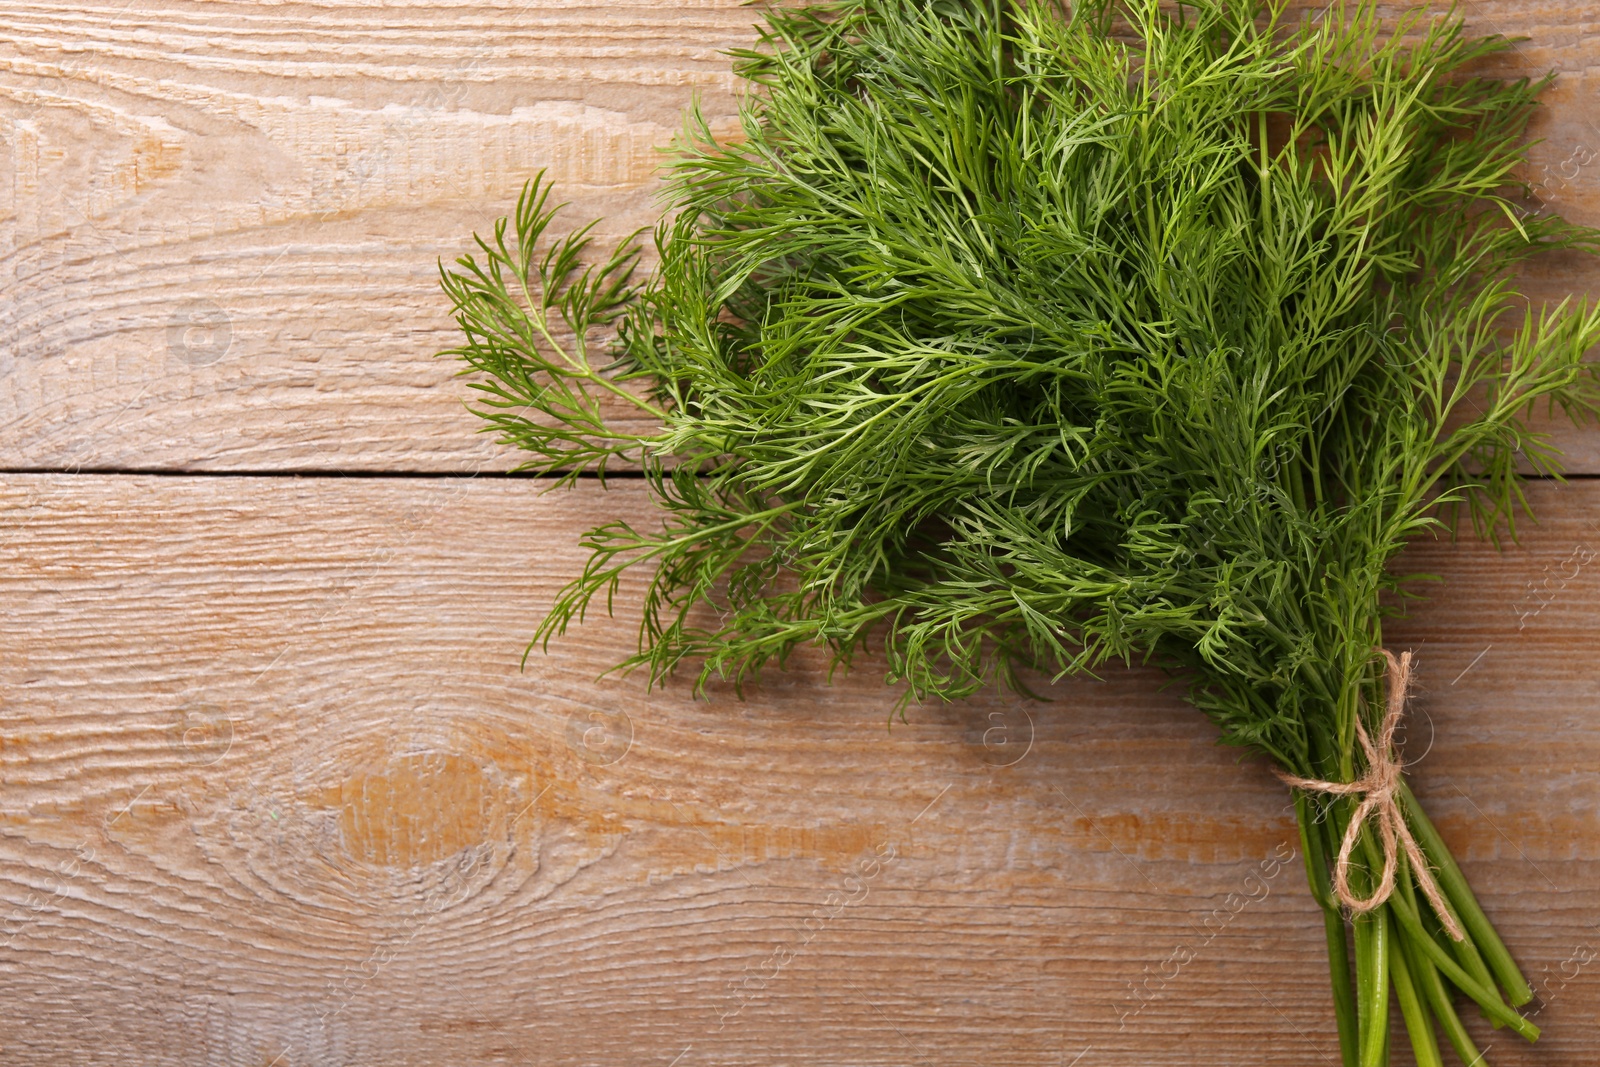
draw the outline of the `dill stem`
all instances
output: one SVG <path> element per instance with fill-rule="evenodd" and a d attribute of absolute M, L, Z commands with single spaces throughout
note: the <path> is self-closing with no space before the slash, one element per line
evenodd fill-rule
<path fill-rule="evenodd" d="M 1346 923 L 1341 913 L 1335 908 L 1322 907 L 1337 1030 L 1339 1041 L 1342 1067 L 1359 1067 L 1359 1025 L 1356 1001 L 1352 981 Z"/>
<path fill-rule="evenodd" d="M 1399 947 L 1406 953 L 1409 968 L 1421 993 L 1430 1006 L 1446 1037 L 1463 1064 L 1478 1065 L 1483 1062 L 1482 1055 L 1476 1047 L 1456 1012 L 1448 991 L 1438 971 L 1421 951 L 1406 938 Z"/>
<path fill-rule="evenodd" d="M 1432 922 L 1426 923 L 1430 935 L 1436 943 L 1449 950 L 1466 971 L 1485 989 L 1494 990 L 1498 988 L 1476 944 L 1472 931 L 1463 924 L 1458 908 L 1452 905 L 1446 892 L 1445 906 L 1465 936 L 1459 941 L 1444 935 L 1442 925 L 1436 927 Z M 1401 856 L 1401 873 L 1397 877 L 1397 887 L 1403 894 L 1409 908 L 1425 919 L 1424 910 L 1419 906 L 1413 886 L 1415 876 L 1406 857 Z M 1437 911 L 1429 900 L 1429 913 Z M 1499 1029 L 1503 1024 L 1494 1021 L 1495 1028 Z"/>
<path fill-rule="evenodd" d="M 1355 962 L 1359 1067 L 1385 1067 L 1387 1062 L 1388 998 L 1388 970 L 1386 961 L 1389 944 L 1386 907 L 1381 906 L 1373 911 L 1351 915 Z M 1371 874 L 1361 862 L 1353 863 L 1350 872 L 1351 889 L 1361 898 L 1371 891 Z M 1336 809 L 1349 809 L 1351 798 L 1341 798 Z M 1343 810 L 1337 823 L 1347 822 L 1350 812 Z M 1363 829 L 1363 841 L 1370 835 Z"/>
<path fill-rule="evenodd" d="M 1311 802 L 1304 792 L 1297 791 L 1295 797 L 1296 815 L 1308 881 L 1313 897 L 1324 910 L 1337 910 L 1337 905 L 1331 895 L 1330 868 L 1328 862 L 1328 852 L 1321 825 L 1316 822 L 1316 815 Z"/>
<path fill-rule="evenodd" d="M 1402 781 L 1400 795 L 1404 813 L 1425 855 L 1436 870 L 1436 877 L 1445 894 L 1458 913 L 1464 929 L 1469 933 L 1514 1008 L 1532 1000 L 1533 991 L 1480 906 L 1448 848 L 1406 783 Z"/>
<path fill-rule="evenodd" d="M 1433 958 L 1436 966 L 1463 992 L 1477 1002 L 1491 1021 L 1507 1025 L 1529 1041 L 1537 1040 L 1540 1029 L 1521 1016 L 1501 998 L 1499 990 L 1491 983 L 1485 984 L 1469 973 L 1428 933 L 1421 919 L 1421 911 L 1415 900 L 1398 891 L 1390 896 L 1386 906 L 1420 947 Z M 1359 843 L 1371 871 L 1382 864 L 1382 858 L 1373 834 L 1368 827 L 1364 827 Z M 1412 875 L 1404 868 L 1403 856 L 1396 880 L 1398 885 L 1403 879 L 1408 883 Z"/>
<path fill-rule="evenodd" d="M 1354 917 L 1358 1019 L 1360 1030 L 1359 1067 L 1385 1067 L 1388 1031 L 1388 972 L 1386 960 L 1390 944 L 1387 907 L 1380 907 L 1371 912 Z"/>
<path fill-rule="evenodd" d="M 1305 793 L 1297 791 L 1295 796 L 1296 816 L 1308 882 L 1313 896 L 1323 913 L 1335 1017 L 1340 1046 L 1342 1067 L 1359 1067 L 1358 1056 L 1359 1033 L 1355 998 L 1353 989 L 1345 920 L 1331 892 L 1328 844 L 1324 824 L 1317 822 L 1315 807 Z"/>
<path fill-rule="evenodd" d="M 587 357 L 582 336 L 576 337 L 572 352 L 557 342 L 550 328 L 547 314 L 539 310 L 545 303 L 535 298 L 526 275 L 519 279 L 521 292 L 530 310 L 526 317 L 544 343 L 568 365 L 571 375 L 599 386 L 655 418 L 665 421 L 669 416 L 665 410 L 634 394 L 593 369 Z M 595 422 L 603 422 L 596 410 L 592 414 Z"/>
<path fill-rule="evenodd" d="M 1368 630 L 1363 640 L 1349 641 L 1344 674 L 1346 680 L 1341 688 L 1335 719 L 1339 759 L 1338 780 L 1347 782 L 1355 779 L 1355 761 L 1357 749 L 1356 724 L 1364 703 L 1379 707 L 1384 707 L 1384 695 L 1372 675 L 1373 650 L 1382 646 L 1381 630 L 1375 622 L 1364 626 L 1352 626 L 1351 631 Z M 1341 824 L 1353 811 L 1353 805 L 1335 806 L 1342 811 Z M 1363 690 L 1371 690 L 1370 700 L 1363 701 Z M 1369 619 L 1376 612 L 1368 612 Z"/>
<path fill-rule="evenodd" d="M 1429 925 L 1435 942 L 1443 945 L 1449 949 L 1467 972 L 1486 989 L 1498 989 L 1474 940 L 1471 932 L 1463 927 L 1463 932 L 1467 935 L 1460 941 L 1456 941 L 1444 934 L 1442 928 L 1436 931 Z M 1421 913 L 1416 903 L 1412 901 L 1409 906 Z M 1502 1024 L 1494 1021 L 1493 1026 L 1498 1030 Z M 1459 914 L 1457 920 L 1459 926 Z"/>
<path fill-rule="evenodd" d="M 1401 1010 L 1417 1067 L 1443 1067 L 1442 1061 L 1427 1006 L 1419 996 L 1408 967 L 1400 937 L 1389 944 L 1387 961 L 1391 979 Z"/>
<path fill-rule="evenodd" d="M 1360 714 L 1359 697 L 1359 686 L 1347 685 L 1341 694 L 1339 713 L 1336 717 L 1339 733 L 1339 781 L 1350 781 L 1354 779 L 1355 718 Z"/>
<path fill-rule="evenodd" d="M 1432 961 L 1438 970 L 1464 993 L 1475 1001 L 1491 1019 L 1500 1021 L 1528 1040 L 1536 1040 L 1540 1032 L 1538 1027 L 1521 1016 L 1500 998 L 1497 990 L 1486 990 L 1475 980 L 1443 949 L 1427 934 L 1416 911 L 1410 908 L 1399 897 L 1391 896 L 1387 905 L 1411 939 Z"/>
<path fill-rule="evenodd" d="M 1480 956 L 1472 938 L 1472 931 L 1462 930 L 1467 935 L 1457 942 L 1445 932 L 1442 923 L 1435 918 L 1432 907 L 1426 912 L 1419 907 L 1414 878 L 1406 857 L 1402 856 L 1400 860 L 1400 877 L 1395 878 L 1395 891 L 1402 896 L 1407 907 L 1417 913 L 1434 944 L 1452 951 L 1462 967 L 1483 985 L 1483 989 L 1494 990 L 1496 986 Z M 1423 967 L 1438 973 L 1424 954 L 1411 944 L 1408 962 L 1413 973 L 1421 976 Z M 1481 1013 L 1497 1031 L 1503 1029 L 1507 1025 L 1485 1013 Z M 1457 1027 L 1461 1027 L 1461 1021 L 1452 1008 L 1450 1015 Z M 1456 925 L 1461 925 L 1461 918 L 1458 914 Z M 1466 1030 L 1461 1029 L 1461 1037 L 1466 1037 Z M 1474 1060 L 1464 1058 L 1470 1064 Z"/>

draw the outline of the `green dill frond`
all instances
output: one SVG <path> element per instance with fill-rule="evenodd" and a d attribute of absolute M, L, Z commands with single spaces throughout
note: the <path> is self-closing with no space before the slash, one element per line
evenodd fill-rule
<path fill-rule="evenodd" d="M 541 173 L 526 183 L 517 205 L 513 224 L 498 219 L 492 239 L 475 238 L 484 262 L 468 255 L 457 260 L 457 271 L 439 267 L 464 343 L 439 354 L 462 359 L 468 366 L 460 373 L 476 375 L 469 387 L 485 395 L 475 409 L 501 441 L 535 454 L 518 469 L 562 473 L 561 485 L 590 468 L 603 475 L 609 462 L 639 462 L 649 438 L 617 431 L 607 424 L 603 403 L 607 396 L 618 398 L 657 421 L 666 411 L 623 386 L 627 378 L 608 358 L 598 360 L 593 350 L 597 332 L 615 325 L 635 305 L 639 290 L 632 282 L 640 250 L 632 238 L 599 266 L 586 263 L 593 223 L 539 249 L 560 207 L 549 207 L 550 189 Z"/>
<path fill-rule="evenodd" d="M 1393 558 L 1411 538 L 1452 526 L 1457 507 L 1487 536 L 1508 528 L 1521 502 L 1518 462 L 1553 472 L 1557 458 L 1525 421 L 1535 401 L 1592 414 L 1596 392 L 1584 353 L 1600 339 L 1600 312 L 1575 304 L 1536 310 L 1511 284 L 1525 259 L 1548 248 L 1597 249 L 1595 232 L 1515 207 L 1523 131 L 1542 83 L 1486 81 L 1469 71 L 1506 42 L 1467 38 L 1457 18 L 1414 12 L 1385 29 L 1372 2 L 1348 3 L 1291 26 L 1280 9 L 1197 0 L 1174 11 L 1148 0 L 1066 14 L 1049 2 L 842 1 L 769 15 L 761 45 L 736 57 L 750 85 L 738 136 L 719 140 L 693 115 L 672 166 L 655 276 L 634 289 L 632 249 L 581 270 L 586 230 L 535 256 L 551 215 L 536 181 L 507 226 L 444 276 L 468 342 L 453 352 L 477 371 L 491 428 L 535 454 L 528 467 L 573 475 L 623 460 L 642 465 L 665 520 L 658 530 L 611 524 L 588 534 L 589 568 L 563 592 L 537 639 L 559 635 L 632 566 L 651 570 L 636 664 L 658 681 L 683 665 L 742 684 L 801 645 L 824 645 L 840 664 L 879 640 L 908 699 L 962 696 L 1026 668 L 1066 674 L 1110 661 L 1151 660 L 1192 672 L 1196 700 L 1232 742 L 1261 749 L 1299 775 L 1329 774 L 1346 755 L 1360 692 L 1371 693 Z M 615 394 L 659 417 L 660 433 L 644 438 L 607 427 L 601 395 Z M 604 364 L 589 356 L 591 332 L 616 323 L 621 339 Z"/>

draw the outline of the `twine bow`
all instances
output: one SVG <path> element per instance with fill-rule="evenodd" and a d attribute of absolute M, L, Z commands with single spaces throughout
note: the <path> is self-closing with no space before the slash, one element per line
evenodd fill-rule
<path fill-rule="evenodd" d="M 1402 813 L 1396 797 L 1404 768 L 1393 752 L 1393 734 L 1403 714 L 1411 662 L 1409 650 L 1397 658 L 1387 650 L 1381 650 L 1387 662 L 1387 708 L 1375 746 L 1358 714 L 1355 732 L 1366 757 L 1367 769 L 1361 778 L 1345 783 L 1302 778 L 1274 769 L 1280 779 L 1292 787 L 1337 796 L 1362 796 L 1348 825 L 1339 850 L 1333 883 L 1337 899 L 1354 913 L 1367 913 L 1382 905 L 1393 893 L 1398 865 L 1398 847 L 1403 845 L 1420 889 L 1430 901 L 1445 930 L 1458 942 L 1465 937 Z M 1367 898 L 1356 897 L 1349 885 L 1350 858 L 1367 819 L 1375 821 L 1383 847 L 1384 863 L 1379 884 Z"/>

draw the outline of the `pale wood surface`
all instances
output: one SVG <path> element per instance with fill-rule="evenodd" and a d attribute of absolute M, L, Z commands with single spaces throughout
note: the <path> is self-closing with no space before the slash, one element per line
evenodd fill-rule
<path fill-rule="evenodd" d="M 531 174 L 547 167 L 575 221 L 604 216 L 603 234 L 613 238 L 652 222 L 656 149 L 679 129 L 681 108 L 697 93 L 715 127 L 728 128 L 736 88 L 723 50 L 750 43 L 754 12 L 733 0 L 267 4 L 165 0 L 26 0 L 0 9 L 0 365 L 0 467 L 11 469 L 496 470 L 510 463 L 461 410 L 462 385 L 433 353 L 455 341 L 434 266 L 469 249 L 471 231 L 486 231 Z M 1529 176 L 1555 210 L 1600 223 L 1600 64 L 1596 11 L 1564 3 L 1475 0 L 1465 6 L 1475 30 L 1533 37 L 1496 64 L 1499 73 L 1561 72 L 1539 121 Z M 1547 265 L 1536 288 L 1550 295 L 1600 290 L 1600 271 L 1568 262 Z M 1600 470 L 1600 438 L 1566 435 L 1577 466 Z"/>
<path fill-rule="evenodd" d="M 631 618 L 593 621 L 518 670 L 523 641 L 555 588 L 581 564 L 575 536 L 600 518 L 650 515 L 636 483 L 543 496 L 526 480 L 244 477 L 249 471 L 491 472 L 511 465 L 461 409 L 462 385 L 431 353 L 453 341 L 433 274 L 543 166 L 610 237 L 651 221 L 653 155 L 694 93 L 726 124 L 735 88 L 719 50 L 747 42 L 753 12 L 732 1 L 404 4 L 39 0 L 0 11 L 0 470 L 173 472 L 167 476 L 13 473 L 0 481 L 0 991 L 0 1064 L 304 1065 L 663 1064 L 1305 1065 L 1335 1062 L 1319 924 L 1303 883 L 1283 791 L 1258 762 L 1213 746 L 1214 731 L 1149 671 L 1060 684 L 1038 707 L 993 696 L 885 728 L 890 699 L 872 662 L 830 688 L 810 660 L 739 700 L 595 677 L 631 647 Z M 1543 523 L 1503 557 L 1478 544 L 1418 546 L 1411 561 L 1448 579 L 1391 637 L 1420 651 L 1414 774 L 1422 794 L 1546 1002 L 1537 1049 L 1473 1024 L 1499 1064 L 1580 1065 L 1600 1060 L 1600 715 L 1591 649 L 1600 569 L 1600 482 L 1535 490 Z M 1474 29 L 1533 35 L 1495 69 L 1558 72 L 1530 173 L 1557 210 L 1600 223 L 1600 101 L 1600 15 L 1571 5 L 1478 0 L 1466 7 Z M 1530 280 L 1539 294 L 1600 293 L 1600 273 L 1570 259 L 1543 264 Z M 1565 432 L 1575 469 L 1600 474 L 1600 434 Z"/>
<path fill-rule="evenodd" d="M 524 481 L 59 476 L 10 477 L 0 498 L 12 535 L 0 550 L 0 595 L 7 607 L 0 672 L 4 829 L 0 836 L 0 983 L 14 1007 L 0 1024 L 4 1063 L 611 1064 L 685 1064 L 1058 1064 L 1177 1064 L 1317 1064 L 1333 1051 L 1319 925 L 1296 860 L 1264 878 L 1295 843 L 1284 792 L 1259 763 L 1213 745 L 1213 729 L 1147 671 L 1057 685 L 1042 706 L 997 699 L 917 711 L 890 731 L 878 664 L 828 687 L 813 662 L 772 678 L 742 703 L 720 691 L 707 703 L 597 675 L 630 647 L 630 619 L 594 620 L 518 670 L 522 636 L 580 559 L 572 532 L 612 515 L 649 519 L 637 485 L 540 495 Z M 1600 841 L 1595 788 L 1600 742 L 1591 648 L 1600 580 L 1600 484 L 1536 491 L 1545 522 L 1502 558 L 1480 544 L 1424 546 L 1411 561 L 1448 582 L 1392 639 L 1420 651 L 1415 780 L 1528 973 L 1559 984 L 1562 963 L 1600 946 Z M 1592 1063 L 1600 987 L 1593 963 L 1578 970 L 1538 1016 L 1550 1032 L 1535 1052 L 1494 1037 L 1499 1064 Z M 868 877 L 846 881 L 875 847 L 895 852 Z"/>
<path fill-rule="evenodd" d="M 454 341 L 435 266 L 469 249 L 469 234 L 508 212 L 527 177 L 546 168 L 576 222 L 604 215 L 603 237 L 652 224 L 657 152 L 680 128 L 682 109 L 697 95 L 719 129 L 732 116 L 734 80 L 723 50 L 751 43 L 754 12 L 734 1 L 269 4 L 40 0 L 8 5 L 0 13 L 0 264 L 7 297 L 0 315 L 0 346 L 8 388 L 0 399 L 0 464 L 12 468 L 399 469 L 462 470 L 501 460 L 461 410 L 462 387 L 432 354 Z"/>

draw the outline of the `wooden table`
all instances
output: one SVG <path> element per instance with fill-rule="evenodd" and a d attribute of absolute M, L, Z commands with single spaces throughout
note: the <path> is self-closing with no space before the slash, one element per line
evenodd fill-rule
<path fill-rule="evenodd" d="M 0 11 L 0 515 L 0 994 L 0 1063 L 8 1065 L 901 1065 L 1304 1065 L 1336 1062 L 1320 925 L 1300 870 L 1286 794 L 1260 762 L 1214 746 L 1214 730 L 1147 671 L 1120 671 L 1056 686 L 1041 706 L 995 696 L 886 723 L 891 697 L 874 662 L 830 687 L 809 659 L 740 700 L 596 676 L 631 648 L 633 617 L 593 621 L 520 667 L 524 643 L 556 587 L 580 565 L 575 535 L 600 519 L 649 514 L 637 482 L 543 494 L 463 411 L 464 386 L 433 353 L 453 342 L 436 275 L 540 167 L 610 237 L 651 221 L 654 155 L 697 93 L 714 125 L 728 129 L 736 88 L 721 50 L 749 42 L 753 12 L 731 0 L 245 3 L 216 0 L 13 0 Z M 1532 488 L 1542 522 L 1503 555 L 1479 543 L 1419 545 L 1412 560 L 1448 580 L 1392 637 L 1420 654 L 1410 747 L 1417 786 L 1543 998 L 1536 1048 L 1471 1022 L 1500 1065 L 1600 1062 L 1600 665 L 1592 657 L 1600 614 L 1600 480 Z M 1464 8 L 1474 31 L 1530 34 L 1493 71 L 1558 74 L 1529 166 L 1547 201 L 1576 219 L 1600 224 L 1600 16 L 1591 5 L 1475 0 Z M 1529 277 L 1539 294 L 1600 293 L 1595 267 L 1566 258 Z M 1579 475 L 1600 475 L 1600 434 L 1562 433 Z"/>

